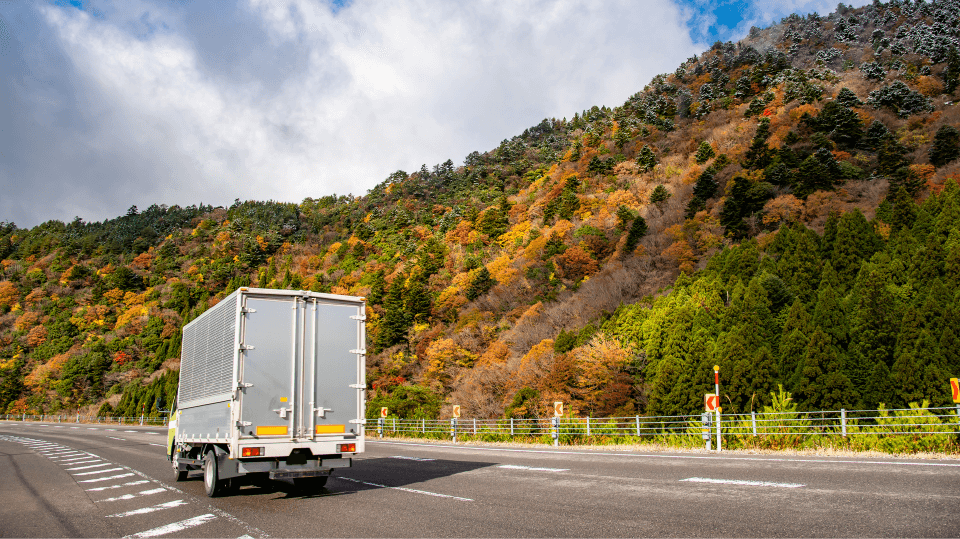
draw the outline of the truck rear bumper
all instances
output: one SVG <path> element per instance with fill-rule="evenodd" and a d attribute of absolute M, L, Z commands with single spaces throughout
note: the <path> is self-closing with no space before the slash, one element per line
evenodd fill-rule
<path fill-rule="evenodd" d="M 239 474 L 270 472 L 271 479 L 276 473 L 308 474 L 306 475 L 294 475 L 289 477 L 308 477 L 320 475 L 328 475 L 331 470 L 338 468 L 348 468 L 352 466 L 352 458 L 337 458 L 333 459 L 321 459 L 311 460 L 302 465 L 291 465 L 283 462 L 269 461 L 236 461 Z M 322 471 L 326 473 L 316 473 Z"/>

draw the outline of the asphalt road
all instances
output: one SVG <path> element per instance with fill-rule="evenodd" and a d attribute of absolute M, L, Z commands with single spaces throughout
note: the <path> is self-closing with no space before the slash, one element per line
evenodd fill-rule
<path fill-rule="evenodd" d="M 368 452 L 354 459 L 354 467 L 337 473 L 318 493 L 304 494 L 285 484 L 243 487 L 236 495 L 212 499 L 205 497 L 199 472 L 178 484 L 165 457 L 166 430 L 159 428 L 0 422 L 0 537 L 558 537 L 683 536 L 816 537 L 877 536 L 960 537 L 960 461 L 794 457 L 737 454 L 649 453 L 560 449 L 513 449 L 441 444 L 368 441 Z"/>

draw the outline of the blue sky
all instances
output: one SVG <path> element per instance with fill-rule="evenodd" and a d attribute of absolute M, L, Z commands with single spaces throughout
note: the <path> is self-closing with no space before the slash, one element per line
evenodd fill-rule
<path fill-rule="evenodd" d="M 450 159 L 458 164 L 472 150 L 486 151 L 546 117 L 567 117 L 593 105 L 616 106 L 646 85 L 655 74 L 673 71 L 679 63 L 719 40 L 738 40 L 754 25 L 765 26 L 794 11 L 827 13 L 836 6 L 824 1 L 586 0 L 546 0 L 453 2 L 446 0 L 353 0 L 331 3 L 325 0 L 26 0 L 0 0 L 0 133 L 0 219 L 31 227 L 49 219 L 97 221 L 123 214 L 130 205 L 231 203 L 235 198 L 294 201 L 331 194 L 363 194 L 395 170 L 413 170 Z"/>

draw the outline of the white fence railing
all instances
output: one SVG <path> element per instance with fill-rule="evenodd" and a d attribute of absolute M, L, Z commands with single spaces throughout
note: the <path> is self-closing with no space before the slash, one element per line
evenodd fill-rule
<path fill-rule="evenodd" d="M 164 417 L 137 416 L 131 417 L 97 416 L 89 416 L 78 414 L 43 414 L 39 415 L 27 414 L 7 414 L 0 415 L 0 419 L 8 421 L 40 422 L 47 423 L 69 423 L 102 424 L 134 425 L 145 426 L 167 426 L 168 418 Z"/>

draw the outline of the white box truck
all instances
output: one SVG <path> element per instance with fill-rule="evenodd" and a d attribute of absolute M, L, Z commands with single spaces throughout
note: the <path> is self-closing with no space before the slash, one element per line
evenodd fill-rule
<path fill-rule="evenodd" d="M 335 468 L 351 467 L 353 455 L 364 451 L 365 359 L 365 303 L 363 298 L 301 291 L 240 288 L 184 327 L 178 395 L 171 417 L 167 449 L 178 482 L 186 479 L 190 470 L 202 469 L 206 494 L 211 497 L 235 491 L 244 479 L 292 480 L 299 488 L 320 488 Z"/>

